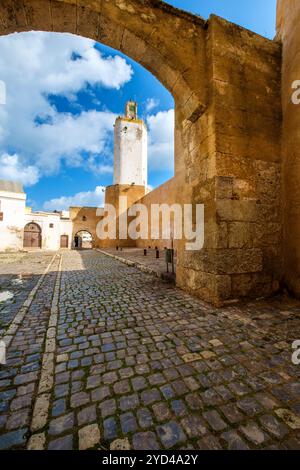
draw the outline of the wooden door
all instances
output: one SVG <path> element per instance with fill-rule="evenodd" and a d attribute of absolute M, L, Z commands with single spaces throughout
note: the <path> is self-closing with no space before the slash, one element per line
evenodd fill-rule
<path fill-rule="evenodd" d="M 69 243 L 68 241 L 68 237 L 69 239 L 68 235 L 63 235 L 61 236 L 61 240 L 60 247 L 63 248 L 68 248 Z"/>
<path fill-rule="evenodd" d="M 38 225 L 34 223 L 29 223 L 31 224 L 27 224 L 24 230 L 24 241 L 23 246 L 26 248 L 41 248 L 42 244 L 41 229 Z"/>

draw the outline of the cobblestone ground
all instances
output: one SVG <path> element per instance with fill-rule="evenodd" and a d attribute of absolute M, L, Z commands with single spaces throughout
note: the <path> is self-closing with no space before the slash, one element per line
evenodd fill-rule
<path fill-rule="evenodd" d="M 254 302 L 247 305 L 216 309 L 155 278 L 94 251 L 60 253 L 62 264 L 56 257 L 8 349 L 8 364 L 0 369 L 0 448 L 61 449 L 115 449 L 122 448 L 145 449 L 250 449 L 258 448 L 300 449 L 300 366 L 292 365 L 292 341 L 300 338 L 300 302 L 276 299 L 271 302 Z"/>
<path fill-rule="evenodd" d="M 5 254 L 0 254 L 0 292 L 8 292 L 13 295 L 10 300 L 6 302 L 0 302 L 0 336 L 4 333 L 30 293 L 36 284 L 52 258 L 54 253 L 48 252 L 33 252 L 29 253 Z"/>

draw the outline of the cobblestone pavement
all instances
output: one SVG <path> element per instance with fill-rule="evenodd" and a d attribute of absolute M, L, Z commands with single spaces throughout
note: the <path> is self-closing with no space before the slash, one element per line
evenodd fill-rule
<path fill-rule="evenodd" d="M 144 250 L 140 248 L 123 248 L 122 251 L 110 248 L 106 248 L 100 250 L 100 251 L 122 260 L 127 261 L 136 265 L 142 269 L 146 270 L 160 278 L 167 279 L 175 284 L 175 276 L 172 275 L 172 267 L 170 262 L 168 268 L 170 273 L 167 273 L 167 269 L 164 250 L 159 250 L 159 259 L 156 258 L 156 249 L 147 249 L 146 256 L 144 256 Z M 174 265 L 174 269 L 176 272 L 176 253 L 175 251 Z"/>
<path fill-rule="evenodd" d="M 31 291 L 37 283 L 40 277 L 52 259 L 54 254 L 53 252 L 35 252 L 11 254 L 0 254 L 0 293 L 7 292 L 13 296 L 5 302 L 0 302 L 0 336 L 5 333 L 11 322 L 25 301 Z"/>
<path fill-rule="evenodd" d="M 61 253 L 52 264 L 8 349 L 8 364 L 0 369 L 0 448 L 58 449 L 121 448 L 146 449 L 257 449 L 300 449 L 300 366 L 292 365 L 292 341 L 300 338 L 300 302 L 276 299 L 271 302 L 255 302 L 245 305 L 216 309 L 151 276 L 94 251 Z"/>

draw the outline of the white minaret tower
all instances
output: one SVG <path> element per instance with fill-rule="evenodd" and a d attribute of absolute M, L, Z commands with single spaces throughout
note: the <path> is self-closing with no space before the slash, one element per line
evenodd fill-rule
<path fill-rule="evenodd" d="M 126 112 L 125 117 L 118 117 L 115 122 L 114 153 L 114 185 L 128 185 L 147 186 L 147 128 L 143 120 L 138 119 L 137 110 L 137 102 L 129 101 L 126 105 Z"/>

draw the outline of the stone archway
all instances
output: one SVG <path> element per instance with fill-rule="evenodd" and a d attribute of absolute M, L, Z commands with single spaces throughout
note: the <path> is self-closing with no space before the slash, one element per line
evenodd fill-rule
<path fill-rule="evenodd" d="M 281 94 L 281 48 L 279 44 L 212 15 L 208 21 L 174 8 L 160 0 L 5 0 L 0 1 L 0 35 L 20 31 L 36 30 L 72 33 L 91 38 L 124 53 L 145 67 L 171 92 L 175 100 L 175 167 L 174 200 L 180 203 L 205 203 L 205 247 L 199 252 L 186 252 L 184 242 L 178 245 L 177 282 L 180 287 L 218 305 L 236 298 L 269 294 L 277 290 L 282 277 L 281 262 L 281 193 L 273 188 L 280 188 L 281 160 L 281 104 L 278 98 Z"/>
<path fill-rule="evenodd" d="M 91 233 L 87 230 L 81 229 L 83 230 L 81 230 L 75 234 L 73 242 L 74 249 L 92 249 L 94 246 L 94 241 Z"/>

